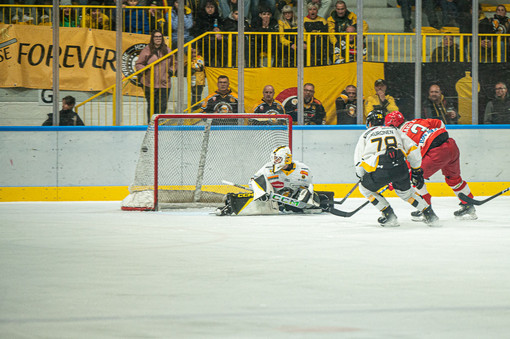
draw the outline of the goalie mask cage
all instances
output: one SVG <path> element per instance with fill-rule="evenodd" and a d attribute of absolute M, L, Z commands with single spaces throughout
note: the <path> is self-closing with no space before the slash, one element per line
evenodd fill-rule
<path fill-rule="evenodd" d="M 292 149 L 292 119 L 290 115 L 246 114 L 166 114 L 156 116 L 147 129 L 141 148 L 133 183 L 129 188 L 130 193 L 122 202 L 121 210 L 155 210 L 168 208 L 191 207 L 222 203 L 227 192 L 238 192 L 239 189 L 223 184 L 222 180 L 245 184 L 270 158 L 271 152 L 279 146 L 286 145 Z"/>

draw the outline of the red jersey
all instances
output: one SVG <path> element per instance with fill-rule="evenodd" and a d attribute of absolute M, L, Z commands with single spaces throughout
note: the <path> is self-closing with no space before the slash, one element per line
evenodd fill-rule
<path fill-rule="evenodd" d="M 426 154 L 431 144 L 435 138 L 447 132 L 444 124 L 441 120 L 435 119 L 415 119 L 410 121 L 406 122 L 400 127 L 401 131 L 405 133 L 409 137 L 420 147 L 422 157 Z"/>

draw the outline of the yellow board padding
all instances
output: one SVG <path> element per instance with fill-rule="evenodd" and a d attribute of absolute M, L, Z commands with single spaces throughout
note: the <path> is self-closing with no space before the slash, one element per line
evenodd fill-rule
<path fill-rule="evenodd" d="M 119 201 L 125 198 L 129 193 L 127 186 L 85 186 L 81 187 L 0 187 L 0 202 L 33 201 Z M 469 185 L 472 191 L 475 196 L 489 196 L 501 191 L 510 186 L 510 182 L 470 182 Z M 354 186 L 354 182 L 349 184 L 315 184 L 313 188 L 317 191 L 331 191 L 335 193 L 335 198 L 343 198 L 350 190 Z M 428 183 L 427 188 L 433 197 L 446 196 L 455 196 L 450 187 L 443 183 Z M 226 185 L 218 185 L 216 186 L 205 186 L 204 190 L 223 193 L 244 191 L 235 187 Z M 350 197 L 359 198 L 363 197 L 357 188 Z M 387 197 L 397 197 L 394 191 L 386 191 L 383 195 Z M 503 195 L 510 196 L 510 191 Z"/>

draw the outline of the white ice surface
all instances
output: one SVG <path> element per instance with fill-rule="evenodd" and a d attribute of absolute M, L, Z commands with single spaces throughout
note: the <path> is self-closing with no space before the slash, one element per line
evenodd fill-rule
<path fill-rule="evenodd" d="M 458 207 L 456 198 L 433 198 L 434 207 L 442 222 L 442 227 L 430 227 L 410 220 L 411 207 L 397 199 L 390 199 L 401 223 L 399 228 L 380 228 L 376 222 L 379 213 L 370 205 L 349 220 L 331 215 L 291 215 L 244 217 L 218 217 L 203 210 L 160 212 L 122 212 L 118 202 L 58 203 L 0 203 L 0 338 L 506 338 L 510 336 L 510 197 L 503 196 L 477 208 L 479 221 L 456 221 L 451 213 Z M 364 201 L 360 199 L 348 199 L 344 209 L 349 210 Z"/>

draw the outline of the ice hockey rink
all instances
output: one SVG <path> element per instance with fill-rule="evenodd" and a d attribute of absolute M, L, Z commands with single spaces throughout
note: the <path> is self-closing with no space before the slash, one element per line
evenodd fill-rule
<path fill-rule="evenodd" d="M 375 223 L 379 213 L 370 205 L 349 219 L 328 214 L 243 217 L 220 217 L 210 214 L 212 209 L 177 210 L 161 212 L 121 212 L 119 202 L 89 202 L 1 203 L 0 252 L 0 338 L 506 338 L 510 332 L 510 196 L 502 196 L 476 208 L 479 218 L 475 221 L 458 221 L 452 216 L 458 202 L 455 198 L 433 198 L 433 204 L 442 226 L 431 227 L 410 220 L 411 207 L 396 198 L 390 199 L 402 225 L 397 228 L 382 228 Z M 347 211 L 358 206 L 364 200 L 351 198 L 341 207 Z"/>

